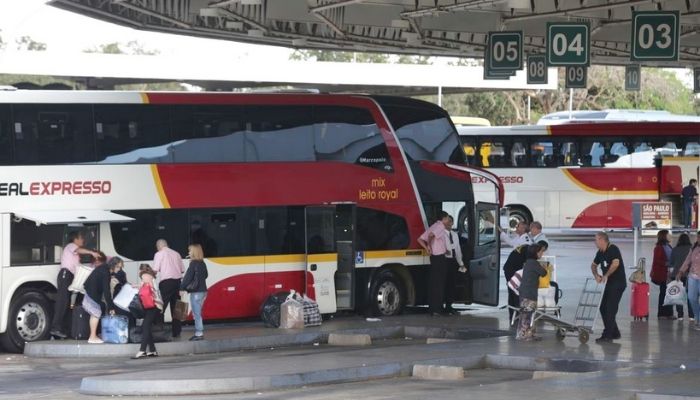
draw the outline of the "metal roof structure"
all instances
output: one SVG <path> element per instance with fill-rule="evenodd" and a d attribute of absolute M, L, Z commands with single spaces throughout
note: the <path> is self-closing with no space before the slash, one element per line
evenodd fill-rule
<path fill-rule="evenodd" d="M 675 10 L 681 13 L 680 62 L 657 62 L 644 65 L 683 66 L 700 64 L 700 1 L 696 0 L 51 0 L 50 5 L 107 21 L 139 29 L 260 44 L 265 44 L 299 48 L 483 58 L 487 32 L 503 30 L 523 30 L 525 51 L 529 53 L 544 53 L 546 22 L 567 21 L 590 22 L 592 63 L 622 65 L 630 63 L 631 16 L 633 11 Z"/>

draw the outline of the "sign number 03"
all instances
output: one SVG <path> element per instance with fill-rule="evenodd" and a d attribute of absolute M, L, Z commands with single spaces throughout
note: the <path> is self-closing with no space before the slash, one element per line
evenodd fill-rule
<path fill-rule="evenodd" d="M 584 53 L 585 49 L 583 45 L 583 38 L 581 33 L 574 35 L 570 43 L 567 42 L 567 36 L 563 33 L 558 33 L 554 35 L 552 45 L 552 52 L 557 56 L 564 56 L 568 52 L 576 54 L 577 56 L 581 56 Z"/>
<path fill-rule="evenodd" d="M 642 49 L 650 49 L 653 45 L 660 49 L 664 49 L 668 48 L 673 44 L 672 29 L 669 24 L 661 24 L 657 26 L 655 31 L 651 24 L 644 24 L 639 27 L 638 44 Z"/>

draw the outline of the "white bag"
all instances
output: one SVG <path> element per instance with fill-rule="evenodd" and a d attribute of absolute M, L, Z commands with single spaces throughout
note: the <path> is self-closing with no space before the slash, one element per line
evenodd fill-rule
<path fill-rule="evenodd" d="M 116 306 L 125 311 L 129 311 L 129 306 L 133 300 L 136 295 L 138 295 L 138 289 L 128 284 L 124 284 L 118 294 L 113 300 L 113 302 Z"/>
<path fill-rule="evenodd" d="M 687 298 L 686 291 L 681 281 L 675 280 L 667 284 L 666 292 L 665 297 L 664 306 L 668 306 L 677 305 L 682 306 L 687 303 Z"/>
<path fill-rule="evenodd" d="M 85 282 L 93 270 L 91 267 L 83 265 L 79 265 L 76 269 L 73 280 L 71 284 L 68 288 L 68 290 L 73 292 L 85 294 L 84 286 Z"/>
<path fill-rule="evenodd" d="M 556 290 L 553 286 L 548 288 L 542 288 L 538 289 L 538 307 L 542 307 L 551 308 L 556 307 L 555 292 Z"/>
<path fill-rule="evenodd" d="M 287 298 L 287 300 L 281 305 L 280 316 L 280 329 L 304 329 L 304 307 L 301 301 L 296 300 L 294 291 Z"/>

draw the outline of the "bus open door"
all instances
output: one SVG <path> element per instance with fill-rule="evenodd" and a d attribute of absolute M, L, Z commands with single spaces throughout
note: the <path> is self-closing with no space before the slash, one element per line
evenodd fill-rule
<path fill-rule="evenodd" d="M 313 292 L 321 313 L 332 313 L 338 310 L 353 309 L 355 304 L 354 282 L 355 278 L 355 204 L 336 204 L 338 205 L 310 206 L 306 208 L 306 285 L 308 294 Z"/>

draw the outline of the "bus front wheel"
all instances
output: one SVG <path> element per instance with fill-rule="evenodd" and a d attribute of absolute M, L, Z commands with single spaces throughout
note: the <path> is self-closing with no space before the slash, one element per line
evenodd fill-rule
<path fill-rule="evenodd" d="M 49 333 L 51 313 L 49 306 L 49 302 L 43 294 L 35 291 L 28 291 L 16 295 L 11 304 L 10 309 L 6 332 L 0 335 L 0 342 L 7 351 L 20 353 L 23 352 L 25 343 L 49 338 Z"/>
<path fill-rule="evenodd" d="M 406 294 L 403 286 L 400 280 L 396 275 L 389 271 L 384 271 L 377 276 L 371 290 L 370 297 L 370 310 L 373 315 L 380 316 L 389 316 L 398 315 L 402 312 L 405 305 Z"/>

